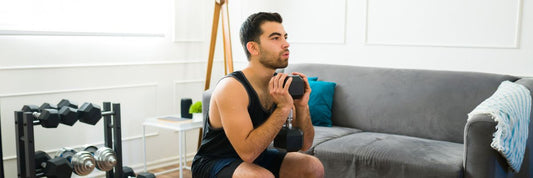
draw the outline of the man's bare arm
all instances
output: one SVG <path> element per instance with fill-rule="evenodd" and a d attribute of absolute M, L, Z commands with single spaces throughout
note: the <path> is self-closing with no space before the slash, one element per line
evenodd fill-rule
<path fill-rule="evenodd" d="M 247 108 L 249 103 L 245 88 L 239 82 L 232 78 L 227 78 L 220 82 L 213 94 L 213 98 L 217 107 L 224 130 L 230 142 L 242 160 L 246 162 L 253 162 L 268 146 L 277 134 L 286 120 L 292 106 L 287 104 L 278 104 L 278 106 L 264 124 L 254 130 Z M 286 95 L 290 97 L 287 91 Z"/>

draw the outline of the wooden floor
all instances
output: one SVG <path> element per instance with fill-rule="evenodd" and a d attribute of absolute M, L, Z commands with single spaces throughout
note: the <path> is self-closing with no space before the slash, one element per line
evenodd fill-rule
<path fill-rule="evenodd" d="M 171 172 L 164 174 L 158 175 L 155 177 L 160 178 L 179 178 L 179 170 L 172 172 Z M 179 167 L 179 165 L 171 165 L 173 166 L 169 166 L 152 170 L 150 170 L 147 172 L 155 173 Z M 183 178 L 192 178 L 191 171 L 187 169 L 184 169 L 183 174 Z M 187 165 L 190 166 L 192 162 L 188 162 Z"/>

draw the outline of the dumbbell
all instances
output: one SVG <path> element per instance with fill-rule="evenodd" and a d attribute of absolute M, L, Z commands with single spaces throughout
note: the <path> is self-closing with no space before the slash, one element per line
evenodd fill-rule
<path fill-rule="evenodd" d="M 137 177 L 136 176 L 136 175 L 133 169 L 129 167 L 125 166 L 123 168 L 123 178 Z"/>
<path fill-rule="evenodd" d="M 56 128 L 59 124 L 60 120 L 60 116 L 57 110 L 55 109 L 47 109 L 39 110 L 39 107 L 35 105 L 24 105 L 22 109 L 22 111 L 27 112 L 31 112 L 34 118 L 33 124 L 38 125 L 39 123 L 42 127 L 49 128 Z"/>
<path fill-rule="evenodd" d="M 113 169 L 113 168 L 117 163 L 117 161 L 115 153 L 111 148 L 106 147 L 102 147 L 98 148 L 94 146 L 89 146 L 83 149 L 86 151 L 90 153 L 94 156 L 96 163 L 96 168 L 99 170 L 104 171 L 108 171 Z"/>
<path fill-rule="evenodd" d="M 50 109 L 57 109 L 60 116 L 60 123 L 71 126 L 75 124 L 75 123 L 78 119 L 78 117 L 75 109 L 77 109 L 77 105 L 69 103 L 71 102 L 67 100 L 66 99 L 66 104 L 64 100 L 61 100 L 61 101 L 57 106 L 49 103 L 43 103 L 39 108 L 39 110 Z"/>
<path fill-rule="evenodd" d="M 72 167 L 68 161 L 64 158 L 57 158 L 51 159 L 49 155 L 46 153 L 42 151 L 38 151 L 36 152 L 35 153 L 35 159 L 36 177 L 60 178 L 70 178 L 72 174 Z"/>
<path fill-rule="evenodd" d="M 59 109 L 60 107 L 59 112 L 62 117 L 62 123 L 71 126 L 79 119 L 80 121 L 81 122 L 89 124 L 94 125 L 99 121 L 102 116 L 100 107 L 94 104 L 90 103 L 86 103 L 82 104 L 79 108 L 76 104 L 71 102 L 71 101 L 66 99 L 62 99 L 58 104 L 57 106 Z"/>
<path fill-rule="evenodd" d="M 301 149 L 303 144 L 303 133 L 299 128 L 295 127 L 292 126 L 293 114 L 292 108 L 290 112 L 290 113 L 285 125 L 282 128 L 274 140 L 274 147 L 276 147 L 284 149 L 290 152 L 292 152 L 297 151 Z"/>
<path fill-rule="evenodd" d="M 143 172 L 138 174 L 135 174 L 134 170 L 132 168 L 125 166 L 123 168 L 123 178 L 156 178 L 156 176 L 152 173 L 147 172 Z"/>
<path fill-rule="evenodd" d="M 61 148 L 56 154 L 57 159 L 58 158 L 64 158 L 68 160 L 69 161 L 73 168 L 73 172 L 78 175 L 82 176 L 90 174 L 94 169 L 96 164 L 95 165 L 95 160 L 91 153 L 90 153 L 86 151 L 82 151 L 76 152 L 74 149 L 70 148 Z"/>
<path fill-rule="evenodd" d="M 136 175 L 138 176 L 135 178 L 156 178 L 156 176 L 152 173 L 147 172 L 143 172 Z"/>
<path fill-rule="evenodd" d="M 73 126 L 78 120 L 78 115 L 77 111 L 78 107 L 76 104 L 72 103 L 68 100 L 66 99 L 62 99 L 57 105 L 58 111 L 60 115 L 61 121 L 61 123 L 66 125 Z"/>
<path fill-rule="evenodd" d="M 292 79 L 292 81 L 289 87 L 289 94 L 293 97 L 291 98 L 297 99 L 301 98 L 304 94 L 305 90 L 305 83 L 303 79 L 300 76 L 296 75 L 289 75 L 289 76 L 285 78 L 283 85 L 284 87 L 290 76 Z M 278 74 L 276 73 L 274 73 L 274 76 Z"/>

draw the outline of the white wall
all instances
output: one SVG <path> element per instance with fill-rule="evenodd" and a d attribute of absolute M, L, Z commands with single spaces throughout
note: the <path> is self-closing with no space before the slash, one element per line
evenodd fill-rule
<path fill-rule="evenodd" d="M 284 24 L 291 43 L 291 62 L 329 63 L 365 66 L 470 71 L 509 74 L 524 76 L 533 76 L 533 33 L 533 4 L 519 0 L 491 0 L 487 1 L 477 0 L 467 2 L 459 0 L 405 0 L 401 1 L 393 0 L 378 1 L 374 0 L 338 0 L 324 1 L 312 0 L 303 2 L 296 0 L 247 1 L 243 0 L 233 0 L 231 5 L 234 40 L 238 40 L 238 25 L 250 14 L 257 11 L 271 11 L 280 12 L 284 19 Z M 241 59 L 245 58 L 240 47 L 234 45 L 235 57 Z"/>
<path fill-rule="evenodd" d="M 30 33 L 23 31 L 6 33 L 0 29 L 0 100 L 0 111 L 2 135 L 3 156 L 6 177 L 17 177 L 14 119 L 14 111 L 19 110 L 26 104 L 34 104 L 39 105 L 44 102 L 58 103 L 63 97 L 79 103 L 93 102 L 101 106 L 103 101 L 108 101 L 121 104 L 122 112 L 123 163 L 141 172 L 143 163 L 142 130 L 142 123 L 146 118 L 180 112 L 179 99 L 187 97 L 199 102 L 204 86 L 209 30 L 197 30 L 198 25 L 207 26 L 211 20 L 203 19 L 197 22 L 195 14 L 208 13 L 213 8 L 213 4 L 196 5 L 196 9 L 183 8 L 202 1 L 164 0 L 169 8 L 160 10 L 168 11 L 165 17 L 168 22 L 162 35 L 149 35 L 114 32 L 101 36 L 90 33 L 72 31 Z M 79 122 L 72 126 L 61 125 L 56 129 L 46 129 L 35 125 L 35 149 L 45 151 L 52 155 L 61 147 L 81 147 L 87 145 L 103 146 L 103 123 L 101 120 L 95 127 Z M 162 129 L 147 127 L 148 164 L 152 168 L 178 163 L 178 133 Z M 188 158 L 192 159 L 195 153 L 198 134 L 197 130 L 186 132 Z M 213 75 L 215 81 L 223 75 L 219 48 L 215 61 Z M 101 176 L 103 172 L 95 171 L 88 177 Z M 26 35 L 16 35 L 16 33 L 26 33 Z"/>
<path fill-rule="evenodd" d="M 233 52 L 236 69 L 240 69 L 247 64 L 238 36 L 240 24 L 249 14 L 259 11 L 276 11 L 282 14 L 291 45 L 291 63 L 310 62 L 384 67 L 471 71 L 533 76 L 533 36 L 533 4 L 517 0 L 506 1 L 502 0 L 481 1 L 439 0 L 428 1 L 412 0 L 397 1 L 355 0 L 305 1 L 289 0 L 234 0 L 229 2 Z M 20 109 L 25 104 L 55 103 L 64 97 L 80 102 L 86 101 L 100 103 L 104 101 L 118 102 L 122 104 L 123 125 L 122 129 L 124 153 L 124 163 L 140 171 L 142 164 L 141 122 L 146 118 L 157 115 L 179 113 L 179 98 L 192 97 L 195 101 L 200 99 L 203 85 L 214 1 L 209 0 L 169 0 L 170 14 L 168 28 L 163 37 L 107 36 L 0 35 L 0 112 L 2 127 L 2 140 L 6 177 L 16 177 L 16 160 L 13 111 Z M 52 152 L 64 146 L 76 147 L 88 144 L 103 144 L 101 122 L 96 127 L 78 123 L 73 127 L 61 125 L 58 129 L 44 129 L 36 126 L 36 149 Z M 148 160 L 152 168 L 174 163 L 177 159 L 177 134 L 166 130 L 150 128 L 148 132 Z M 222 74 L 221 38 L 218 39 L 213 86 Z M 197 130 L 186 134 L 189 159 L 193 156 L 196 145 Z"/>

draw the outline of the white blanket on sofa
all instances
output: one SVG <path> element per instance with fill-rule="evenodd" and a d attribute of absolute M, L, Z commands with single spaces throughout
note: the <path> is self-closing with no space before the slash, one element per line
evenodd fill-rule
<path fill-rule="evenodd" d="M 531 97 L 530 92 L 525 86 L 508 81 L 504 81 L 500 85 L 495 93 L 475 108 L 472 112 L 467 115 L 471 118 L 475 114 L 490 114 L 497 123 L 496 128 L 496 132 L 492 135 L 494 136 L 491 147 L 501 153 L 515 172 L 519 171 L 523 160 L 528 134 L 529 121 L 531 110 Z"/>

